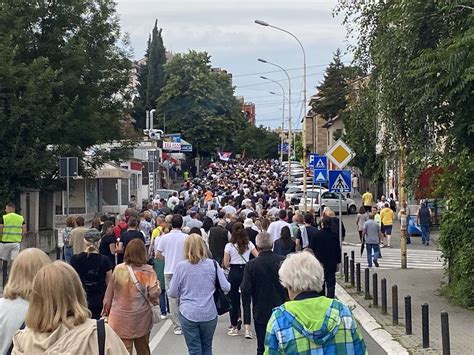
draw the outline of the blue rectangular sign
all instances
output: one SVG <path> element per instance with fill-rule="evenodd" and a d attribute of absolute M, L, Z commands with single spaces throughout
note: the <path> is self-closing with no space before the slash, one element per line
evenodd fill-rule
<path fill-rule="evenodd" d="M 351 192 L 351 170 L 329 170 L 329 182 L 328 187 L 331 192 Z"/>
<path fill-rule="evenodd" d="M 288 154 L 289 143 L 288 145 L 288 143 L 284 143 L 283 146 L 283 152 L 284 154 Z M 281 144 L 278 144 L 278 153 L 281 153 Z"/>
<path fill-rule="evenodd" d="M 326 183 L 327 181 L 327 170 L 325 169 L 314 169 L 313 182 L 316 184 Z"/>

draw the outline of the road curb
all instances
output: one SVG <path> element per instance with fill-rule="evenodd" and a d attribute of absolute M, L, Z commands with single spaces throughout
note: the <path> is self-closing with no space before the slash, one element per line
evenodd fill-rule
<path fill-rule="evenodd" d="M 354 316 L 359 323 L 374 340 L 389 355 L 407 355 L 410 353 L 401 344 L 394 340 L 391 334 L 382 328 L 382 326 L 365 310 L 363 306 L 356 302 L 354 298 L 348 294 L 346 290 L 343 287 L 336 283 L 336 295 L 339 300 L 350 307 Z"/>

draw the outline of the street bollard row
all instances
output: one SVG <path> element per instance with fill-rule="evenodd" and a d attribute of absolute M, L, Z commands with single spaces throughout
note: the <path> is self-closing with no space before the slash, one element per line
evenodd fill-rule
<path fill-rule="evenodd" d="M 355 263 L 354 253 L 355 252 L 351 251 L 351 260 L 345 252 L 344 256 L 344 270 L 345 282 L 348 283 L 350 277 L 350 283 L 352 287 L 356 286 L 357 293 L 361 295 L 362 291 L 361 285 L 362 280 L 360 263 Z M 370 292 L 370 269 L 365 267 L 364 274 L 364 299 L 371 300 L 374 307 L 379 307 L 378 277 L 377 273 L 372 274 L 372 295 Z M 442 355 L 450 355 L 449 315 L 447 311 L 441 311 Z M 429 348 L 430 344 L 429 331 L 429 305 L 425 303 L 421 306 L 422 310 L 422 342 L 423 348 Z M 412 306 L 412 300 L 410 295 L 404 296 L 405 324 L 405 331 L 406 335 L 413 335 Z M 392 325 L 399 325 L 398 285 L 393 285 L 391 298 L 392 304 Z M 387 282 L 386 278 L 381 278 L 381 311 L 383 315 L 388 314 L 387 305 Z"/>

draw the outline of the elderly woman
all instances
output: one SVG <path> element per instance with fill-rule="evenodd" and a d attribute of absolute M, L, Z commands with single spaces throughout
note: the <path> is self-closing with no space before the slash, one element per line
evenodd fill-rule
<path fill-rule="evenodd" d="M 29 248 L 20 252 L 18 256 L 14 259 L 8 281 L 5 286 L 3 296 L 0 300 L 0 354 L 7 354 L 9 349 L 12 345 L 13 335 L 19 328 L 24 327 L 24 323 L 26 316 L 31 295 L 33 280 L 39 270 L 44 266 L 52 262 L 50 259 L 42 250 L 35 248 Z"/>
<path fill-rule="evenodd" d="M 274 310 L 267 326 L 267 332 L 265 340 L 265 354 L 271 355 L 275 354 L 307 354 L 311 353 L 350 354 L 358 355 L 367 353 L 364 341 L 348 306 L 335 299 L 326 298 L 322 293 L 324 274 L 323 268 L 319 262 L 311 253 L 305 252 L 289 255 L 283 263 L 279 270 L 280 283 L 288 290 L 290 300 Z"/>
<path fill-rule="evenodd" d="M 179 299 L 180 322 L 188 349 L 189 354 L 212 354 L 212 341 L 217 323 L 217 312 L 213 297 L 217 278 L 223 291 L 226 292 L 230 290 L 230 284 L 226 279 L 222 270 L 213 259 L 207 258 L 207 254 L 205 249 L 205 245 L 198 234 L 191 234 L 186 240 L 184 246 L 184 252 L 186 260 L 179 262 L 176 267 L 169 289 L 169 296 L 175 298 Z"/>
<path fill-rule="evenodd" d="M 14 340 L 13 355 L 24 354 L 77 354 L 100 355 L 99 344 L 103 347 L 105 354 L 123 355 L 127 354 L 126 348 L 110 327 L 102 321 L 90 320 L 90 312 L 87 307 L 86 296 L 78 275 L 71 266 L 61 261 L 57 261 L 39 270 L 34 280 L 31 295 L 30 303 L 25 322 L 27 328 L 16 333 Z M 98 337 L 101 329 L 105 337 Z"/>

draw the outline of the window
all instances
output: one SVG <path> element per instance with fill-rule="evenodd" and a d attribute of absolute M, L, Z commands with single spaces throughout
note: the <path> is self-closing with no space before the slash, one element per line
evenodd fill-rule
<path fill-rule="evenodd" d="M 118 179 L 102 179 L 102 205 L 106 206 L 109 205 L 118 205 Z"/>
<path fill-rule="evenodd" d="M 127 179 L 121 179 L 121 205 L 127 205 L 129 201 L 130 198 L 129 193 L 129 180 Z"/>

